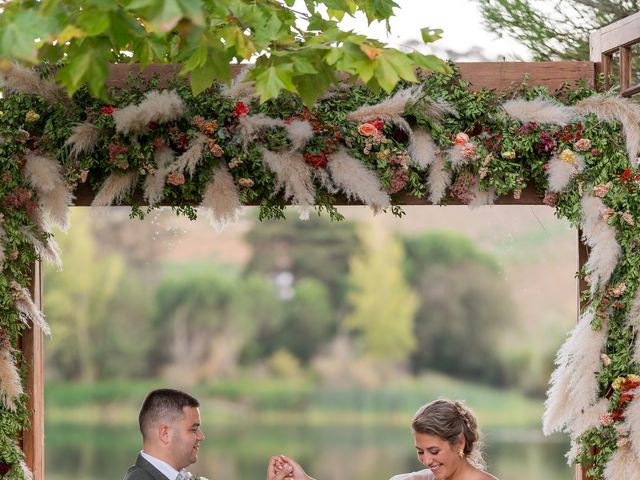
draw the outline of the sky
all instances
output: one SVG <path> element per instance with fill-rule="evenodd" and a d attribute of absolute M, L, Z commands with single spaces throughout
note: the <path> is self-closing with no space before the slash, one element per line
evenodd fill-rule
<path fill-rule="evenodd" d="M 384 41 L 395 47 L 408 44 L 413 40 L 421 39 L 420 29 L 424 27 L 443 29 L 442 38 L 426 49 L 420 49 L 425 53 L 433 53 L 447 58 L 446 51 L 468 52 L 474 47 L 479 47 L 484 55 L 471 54 L 459 60 L 473 61 L 490 60 L 530 60 L 531 56 L 526 49 L 513 40 L 505 38 L 500 39 L 494 34 L 487 31 L 482 24 L 483 19 L 476 1 L 470 0 L 395 0 L 399 7 L 394 10 L 395 15 L 391 22 L 391 35 L 387 37 L 384 24 L 373 24 L 368 27 L 363 15 L 356 19 L 347 19 L 342 22 L 343 26 Z"/>

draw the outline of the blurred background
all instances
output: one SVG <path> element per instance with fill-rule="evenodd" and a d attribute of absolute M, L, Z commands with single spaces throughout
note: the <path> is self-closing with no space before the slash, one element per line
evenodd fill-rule
<path fill-rule="evenodd" d="M 291 208 L 286 221 L 257 221 L 257 210 L 247 206 L 242 221 L 218 234 L 203 217 L 192 222 L 168 209 L 150 212 L 144 221 L 130 220 L 127 208 L 111 208 L 100 212 L 74 207 L 70 233 L 57 233 L 65 269 L 45 268 L 44 309 L 54 334 L 46 343 L 46 477 L 51 480 L 104 480 L 122 477 L 142 446 L 136 416 L 144 396 L 153 388 L 168 386 L 185 389 L 200 398 L 205 439 L 192 473 L 223 480 L 263 479 L 269 456 L 283 452 L 299 460 L 309 473 L 320 480 L 384 480 L 397 473 L 420 470 L 408 424 L 419 406 L 438 397 L 464 400 L 477 415 L 485 437 L 485 453 L 491 472 L 500 478 L 570 480 L 574 470 L 565 464 L 566 437 L 542 437 L 541 416 L 554 354 L 576 320 L 577 233 L 545 206 L 494 206 L 471 210 L 465 206 L 406 206 L 403 219 L 388 214 L 373 216 L 366 207 L 342 207 L 346 220 L 335 224 L 318 216 L 302 222 Z"/>

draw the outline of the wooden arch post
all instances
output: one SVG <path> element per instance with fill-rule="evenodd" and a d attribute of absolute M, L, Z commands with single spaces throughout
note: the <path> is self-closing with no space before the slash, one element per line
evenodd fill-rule
<path fill-rule="evenodd" d="M 592 61 L 571 61 L 569 62 L 478 62 L 462 63 L 458 65 L 461 75 L 471 83 L 471 89 L 478 90 L 483 88 L 504 90 L 517 83 L 526 75 L 528 84 L 545 86 L 551 91 L 558 90 L 566 81 L 570 85 L 582 80 L 591 86 L 595 85 L 596 64 Z M 45 447 L 44 434 L 44 372 L 42 332 L 38 329 L 30 329 L 23 334 L 21 344 L 22 354 L 29 367 L 25 388 L 30 400 L 29 405 L 31 412 L 31 427 L 23 433 L 22 444 L 27 464 L 32 470 L 34 480 L 44 480 L 44 451 Z M 115 88 L 123 87 L 130 74 L 137 74 L 144 78 L 150 78 L 155 75 L 160 75 L 160 83 L 177 73 L 177 67 L 169 65 L 159 66 L 150 66 L 141 72 L 138 66 L 126 64 L 111 65 L 111 73 L 108 85 Z M 542 205 L 542 200 L 531 187 L 523 191 L 520 198 L 501 197 L 496 200 L 495 204 L 526 205 Z M 32 269 L 31 293 L 37 306 L 42 308 L 42 283 L 41 264 L 35 263 Z M 76 206 L 90 206 L 94 195 L 83 185 L 75 192 Z M 400 202 L 405 205 L 430 205 L 426 198 L 419 199 L 407 196 Z M 586 256 L 580 253 L 579 268 L 585 263 Z M 577 479 L 587 480 L 579 471 Z M 338 204 L 346 205 L 353 204 L 345 201 Z M 142 195 L 137 199 L 143 204 Z M 584 250 L 582 245 L 578 251 Z M 450 201 L 452 205 L 458 202 Z"/>

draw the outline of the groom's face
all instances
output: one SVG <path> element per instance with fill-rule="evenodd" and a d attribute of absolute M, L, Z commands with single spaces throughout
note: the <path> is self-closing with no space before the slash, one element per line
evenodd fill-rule
<path fill-rule="evenodd" d="M 200 428 L 201 421 L 199 409 L 194 407 L 184 407 L 182 416 L 180 420 L 176 421 L 172 427 L 173 431 L 171 446 L 176 465 L 178 469 L 186 467 L 196 462 L 198 457 L 199 443 L 205 438 Z"/>

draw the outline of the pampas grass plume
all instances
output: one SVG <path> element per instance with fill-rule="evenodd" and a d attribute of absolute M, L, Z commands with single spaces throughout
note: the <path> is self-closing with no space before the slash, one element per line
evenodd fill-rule
<path fill-rule="evenodd" d="M 94 124 L 90 122 L 84 122 L 84 123 L 76 125 L 72 128 L 73 133 L 65 142 L 65 146 L 71 145 L 72 148 L 70 153 L 72 157 L 76 157 L 81 154 L 91 152 L 95 147 L 98 142 L 99 136 L 99 128 Z"/>
<path fill-rule="evenodd" d="M 602 218 L 602 213 L 606 208 L 601 199 L 586 193 L 582 199 L 583 217 L 582 228 L 584 241 L 592 249 L 586 264 L 586 272 L 592 276 L 591 287 L 592 294 L 598 287 L 607 283 L 617 264 L 621 253 L 621 246 L 617 243 L 615 229 Z"/>
<path fill-rule="evenodd" d="M 375 173 L 365 167 L 362 163 L 350 156 L 346 150 L 342 148 L 328 158 L 327 168 L 336 186 L 342 189 L 350 200 L 354 199 L 358 199 L 371 208 L 376 213 L 391 206 L 389 195 L 383 191 L 379 180 Z"/>
<path fill-rule="evenodd" d="M 446 163 L 444 158 L 441 154 L 436 154 L 435 160 L 431 166 L 428 177 L 427 182 L 429 190 L 429 198 L 432 204 L 436 205 L 442 201 L 451 182 L 451 174 L 446 167 Z"/>
<path fill-rule="evenodd" d="M 49 220 L 60 227 L 63 231 L 67 230 L 70 224 L 70 206 L 72 205 L 74 196 L 67 186 L 62 176 L 60 165 L 56 160 L 43 156 L 30 153 L 25 156 L 26 163 L 23 172 L 24 176 L 32 185 L 37 192 L 40 206 L 48 215 Z"/>
<path fill-rule="evenodd" d="M 16 401 L 23 393 L 20 376 L 13 355 L 13 350 L 10 346 L 6 348 L 1 345 L 5 342 L 0 341 L 0 404 L 10 411 L 15 412 L 17 407 Z"/>
<path fill-rule="evenodd" d="M 529 101 L 520 99 L 507 101 L 503 104 L 503 108 L 509 116 L 523 123 L 534 122 L 542 124 L 546 124 L 565 125 L 571 123 L 575 117 L 574 111 L 570 108 L 547 99 L 541 98 Z"/>
<path fill-rule="evenodd" d="M 246 149 L 249 144 L 254 141 L 256 137 L 262 130 L 274 127 L 284 127 L 285 125 L 284 121 L 267 116 L 263 114 L 259 114 L 255 115 L 249 115 L 239 118 L 239 134 L 243 148 Z"/>
<path fill-rule="evenodd" d="M 291 151 L 301 151 L 306 145 L 308 141 L 312 138 L 314 133 L 311 124 L 305 120 L 294 120 L 285 126 L 288 133 L 288 136 L 291 142 Z"/>
<path fill-rule="evenodd" d="M 144 132 L 148 130 L 148 126 L 150 122 L 164 123 L 176 120 L 184 115 L 186 108 L 182 100 L 175 91 L 165 91 L 160 92 L 156 91 L 152 91 L 146 94 L 146 98 L 138 105 L 133 104 L 115 111 L 113 115 L 117 131 L 124 134 Z"/>
<path fill-rule="evenodd" d="M 217 165 L 213 170 L 213 178 L 207 185 L 205 189 L 200 207 L 206 210 L 210 215 L 212 224 L 217 230 L 221 230 L 225 226 L 236 222 L 242 209 L 242 205 L 237 187 L 233 180 L 233 178 L 226 166 L 222 165 Z"/>
<path fill-rule="evenodd" d="M 549 190 L 553 192 L 560 193 L 567 187 L 573 177 L 584 170 L 585 162 L 581 155 L 576 154 L 576 165 L 560 160 L 559 156 L 556 152 L 549 162 L 549 167 L 546 173 L 549 181 Z"/>
<path fill-rule="evenodd" d="M 63 89 L 54 83 L 41 78 L 39 74 L 33 69 L 23 67 L 13 63 L 6 68 L 0 68 L 0 87 L 7 93 L 13 92 L 30 94 L 39 96 L 43 98 L 49 103 L 68 103 L 68 98 Z"/>
<path fill-rule="evenodd" d="M 183 174 L 186 169 L 191 178 L 195 172 L 195 168 L 202 158 L 204 148 L 207 143 L 207 137 L 198 132 L 192 141 L 190 147 L 176 160 L 175 170 Z"/>
<path fill-rule="evenodd" d="M 133 192 L 136 186 L 138 179 L 137 173 L 133 172 L 128 172 L 123 174 L 119 174 L 113 173 L 106 179 L 101 188 L 94 198 L 92 206 L 96 207 L 103 206 L 109 206 L 120 203 L 125 196 Z"/>
<path fill-rule="evenodd" d="M 619 447 L 610 458 L 604 470 L 604 480 L 638 480 L 640 472 L 640 462 L 628 444 Z"/>
<path fill-rule="evenodd" d="M 144 197 L 148 202 L 150 207 L 153 207 L 162 201 L 164 187 L 166 178 L 174 158 L 173 151 L 167 147 L 157 149 L 154 153 L 154 158 L 157 168 L 152 174 L 146 176 L 143 188 Z"/>
<path fill-rule="evenodd" d="M 25 288 L 23 288 L 19 296 L 15 299 L 14 304 L 17 310 L 25 317 L 30 318 L 34 326 L 38 325 L 46 336 L 51 336 L 51 331 L 43 313 L 40 310 L 34 303 L 31 297 L 29 290 Z"/>
<path fill-rule="evenodd" d="M 275 187 L 276 191 L 283 190 L 285 199 L 291 199 L 292 203 L 305 209 L 313 206 L 315 202 L 315 190 L 311 175 L 311 170 L 304 160 L 302 154 L 295 152 L 284 152 L 276 153 L 262 148 L 263 161 L 266 165 L 276 176 L 276 183 Z"/>
<path fill-rule="evenodd" d="M 408 151 L 411 157 L 412 163 L 420 167 L 425 168 L 432 164 L 435 160 L 438 149 L 430 133 L 425 128 L 417 127 L 414 131 L 408 147 Z"/>

